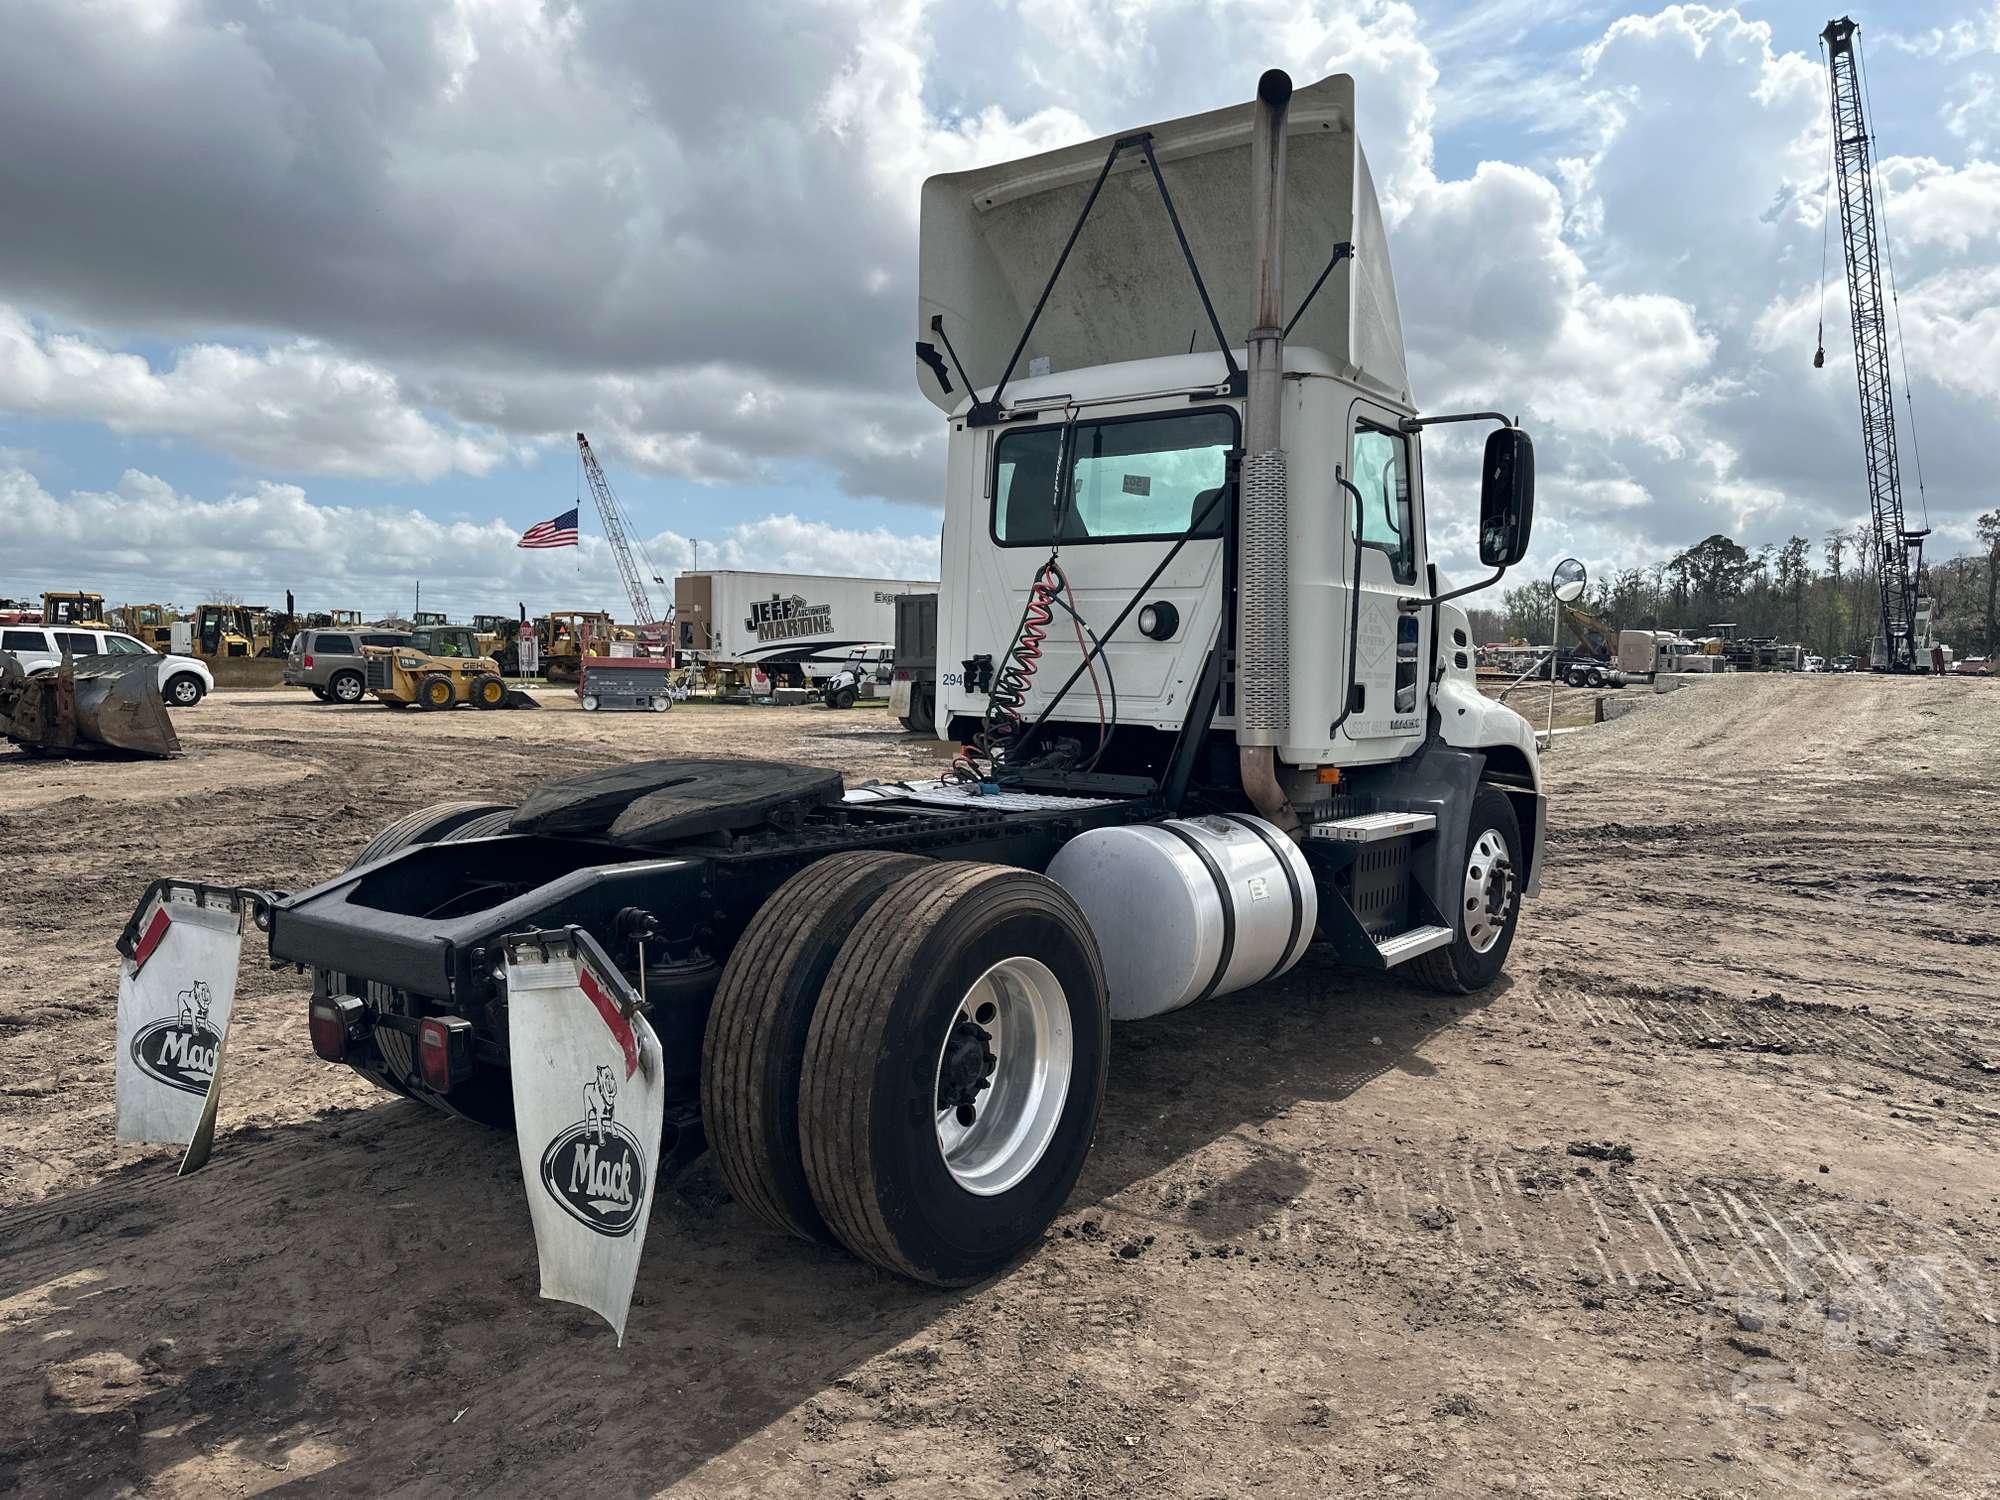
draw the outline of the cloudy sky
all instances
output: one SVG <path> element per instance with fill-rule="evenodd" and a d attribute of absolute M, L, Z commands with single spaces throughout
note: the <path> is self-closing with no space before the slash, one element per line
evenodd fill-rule
<path fill-rule="evenodd" d="M 1518 410 L 1539 444 L 1538 565 L 1572 550 L 1599 568 L 1654 562 L 1717 529 L 1754 544 L 1855 522 L 1866 507 L 1837 233 L 1825 303 L 1827 368 L 1810 366 L 1819 316 L 1827 97 L 1817 38 L 1829 4 L 1639 7 L 1526 0 L 1411 5 L 1384 0 L 818 0 L 786 7 L 615 0 L 0 0 L 0 596 L 77 585 L 126 599 L 275 598 L 291 586 L 305 608 L 408 609 L 412 585 L 452 611 L 620 603 L 588 504 L 580 553 L 516 551 L 518 531 L 576 502 L 575 429 L 588 431 L 660 567 L 703 564 L 932 576 L 943 427 L 916 390 L 909 346 L 921 177 L 1247 98 L 1260 68 L 1356 74 L 1363 136 L 1384 198 L 1418 401 Z M 2000 502 L 2000 2 L 1896 3 L 1861 20 L 1936 556 L 1970 549 L 1972 516 Z M 1470 573 L 1469 447 L 1431 449 L 1432 533 L 1449 569 Z"/>

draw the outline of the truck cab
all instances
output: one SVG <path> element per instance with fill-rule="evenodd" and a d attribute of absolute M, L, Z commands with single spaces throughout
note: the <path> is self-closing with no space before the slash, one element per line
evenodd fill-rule
<path fill-rule="evenodd" d="M 1095 771 L 1157 778 L 1190 727 L 1212 742 L 1215 774 L 1246 739 L 1273 751 L 1271 774 L 1302 821 L 1347 771 L 1410 766 L 1434 745 L 1477 750 L 1484 774 L 1519 790 L 1524 834 L 1533 840 L 1541 817 L 1535 738 L 1525 719 L 1479 694 L 1468 627 L 1432 557 L 1422 432 L 1438 420 L 1491 419 L 1502 455 L 1489 445 L 1488 489 L 1504 488 L 1513 454 L 1525 454 L 1522 496 L 1531 496 L 1533 451 L 1517 428 L 1491 412 L 1426 418 L 1411 393 L 1386 235 L 1354 123 L 1352 79 L 1334 76 L 1290 95 L 1275 170 L 1284 226 L 1266 257 L 1243 186 L 1260 168 L 1242 110 L 1216 111 L 1000 166 L 933 178 L 924 187 L 919 385 L 949 420 L 937 677 L 939 728 L 962 743 L 996 732 L 1045 752 L 1066 739 Z M 1259 267 L 1281 255 L 1293 288 L 1266 355 L 1272 409 L 1262 436 L 1251 433 Z M 1481 494 L 1482 532 L 1528 526 L 1527 504 L 1513 519 Z M 1212 657 L 1221 677 L 1212 715 L 1188 722 Z M 1025 665 L 1007 654 L 1025 626 L 1035 649 Z"/>

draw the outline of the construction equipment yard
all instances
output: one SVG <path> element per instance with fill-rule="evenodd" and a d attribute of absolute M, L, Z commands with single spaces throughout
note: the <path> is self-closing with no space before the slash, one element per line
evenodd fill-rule
<path fill-rule="evenodd" d="M 669 716 L 403 715 L 224 688 L 177 724 L 186 756 L 152 763 L 38 762 L 0 750 L 0 823 L 10 890 L 0 913 L 0 1107 L 10 1148 L 0 1163 L 0 1489 L 34 1493 L 240 1494 L 313 1480 L 341 1491 L 806 1495 L 1987 1494 L 2000 1460 L 2000 1166 L 2000 801 L 1994 795 L 2000 692 L 1969 679 L 1718 675 L 1555 744 L 1544 890 L 1505 977 L 1457 1000 L 1334 966 L 1316 947 L 1282 979 L 1118 1029 L 1095 1154 L 1041 1247 L 999 1277 L 945 1292 L 770 1231 L 732 1201 L 709 1157 L 661 1190 L 623 1349 L 586 1310 L 541 1302 L 514 1140 L 389 1096 L 311 1056 L 302 979 L 246 949 L 214 1164 L 177 1180 L 170 1150 L 113 1144 L 114 939 L 155 873 L 286 888 L 334 875 L 389 818 L 447 797 L 516 801 L 532 783 L 618 759 L 749 754 L 840 769 L 850 785 L 942 770 L 948 747 L 905 735 L 888 714 L 684 705 Z"/>

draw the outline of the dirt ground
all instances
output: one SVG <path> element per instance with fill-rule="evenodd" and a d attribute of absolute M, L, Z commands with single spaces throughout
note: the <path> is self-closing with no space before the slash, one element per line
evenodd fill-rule
<path fill-rule="evenodd" d="M 299 979 L 246 955 L 215 1163 L 178 1183 L 167 1152 L 112 1143 L 113 938 L 155 874 L 297 889 L 334 872 L 391 816 L 449 796 L 514 797 L 533 780 L 617 756 L 746 751 L 837 765 L 853 779 L 914 774 L 938 761 L 878 710 L 693 708 L 656 716 L 396 714 L 244 690 L 176 715 L 189 755 L 155 765 L 43 765 L 0 750 L 0 1121 L 0 1492 L 207 1495 L 269 1491 L 837 1496 L 1992 1495 L 2000 1492 L 2000 795 L 2000 683 L 1746 676 L 1712 680 L 1555 743 L 1548 873 L 1499 986 L 1453 1003 L 1308 959 L 1283 981 L 1114 1031 L 1109 1100 L 1086 1177 L 1039 1253 L 984 1286 L 941 1295 L 757 1228 L 704 1161 L 660 1200 L 623 1350 L 592 1315 L 538 1299 L 533 1242 L 511 1139 L 395 1102 L 310 1056 Z"/>

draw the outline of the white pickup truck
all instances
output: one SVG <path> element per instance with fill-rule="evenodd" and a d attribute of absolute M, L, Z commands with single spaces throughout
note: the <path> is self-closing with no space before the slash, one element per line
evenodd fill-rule
<path fill-rule="evenodd" d="M 157 654 L 153 649 L 124 632 L 82 628 L 48 628 L 40 626 L 8 626 L 0 630 L 0 651 L 13 656 L 30 676 L 57 668 L 65 651 L 76 657 L 95 655 Z M 213 677 L 203 661 L 190 656 L 159 655 L 159 686 L 165 702 L 172 708 L 194 707 L 214 688 Z"/>

